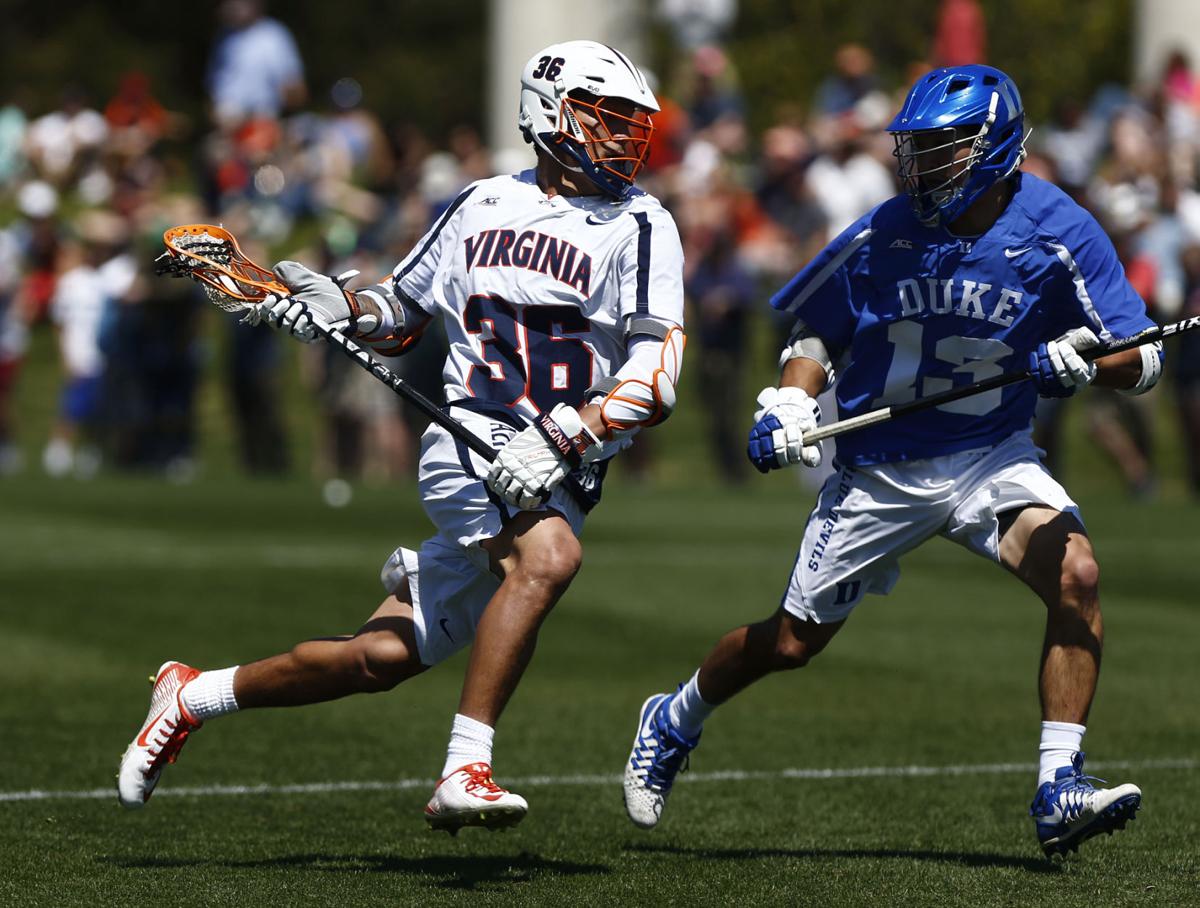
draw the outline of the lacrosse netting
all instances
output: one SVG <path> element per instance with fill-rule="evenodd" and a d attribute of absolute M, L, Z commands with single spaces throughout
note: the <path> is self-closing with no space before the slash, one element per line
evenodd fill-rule
<path fill-rule="evenodd" d="M 195 224 L 174 227 L 167 230 L 163 238 L 168 250 L 156 259 L 156 273 L 176 277 L 189 277 L 199 282 L 209 301 L 227 312 L 241 312 L 264 300 L 269 295 L 284 297 L 290 293 L 289 289 L 276 278 L 273 272 L 256 264 L 243 254 L 234 236 L 221 226 Z"/>

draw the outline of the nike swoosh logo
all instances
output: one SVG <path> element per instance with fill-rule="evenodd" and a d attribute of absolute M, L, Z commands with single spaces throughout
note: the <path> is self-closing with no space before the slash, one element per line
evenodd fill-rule
<path fill-rule="evenodd" d="M 1006 258 L 1011 259 L 1030 251 L 1031 247 L 1024 247 L 1019 249 L 1011 249 L 1007 248 L 1003 251 Z"/>
<path fill-rule="evenodd" d="M 454 639 L 447 627 L 448 618 L 443 618 L 439 620 L 439 624 L 441 628 L 451 642 L 454 642 Z"/>
<path fill-rule="evenodd" d="M 609 221 L 597 220 L 593 220 L 593 216 L 589 215 L 585 218 L 586 223 L 590 225 L 597 226 L 602 226 L 606 225 Z"/>
<path fill-rule="evenodd" d="M 146 738 L 147 733 L 154 727 L 157 722 L 165 713 L 170 708 L 170 704 L 158 713 L 153 720 L 147 723 L 137 740 L 138 747 L 147 747 L 149 742 Z"/>

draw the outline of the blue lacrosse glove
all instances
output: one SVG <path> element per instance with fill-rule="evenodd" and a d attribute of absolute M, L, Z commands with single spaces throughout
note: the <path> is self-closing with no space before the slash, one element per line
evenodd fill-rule
<path fill-rule="evenodd" d="M 821 444 L 804 444 L 804 435 L 816 428 L 821 416 L 820 408 L 816 401 L 800 388 L 790 387 L 780 388 L 768 387 L 759 394 L 757 401 L 759 408 L 754 415 L 755 422 L 750 432 L 747 453 L 752 464 L 762 473 L 798 463 L 811 467 L 817 467 L 822 461 Z"/>
<path fill-rule="evenodd" d="M 1035 351 L 1029 354 L 1028 369 L 1040 397 L 1068 397 L 1094 380 L 1097 370 L 1095 363 L 1084 361 L 1079 352 L 1099 345 L 1100 341 L 1092 331 L 1086 327 L 1074 328 L 1055 340 L 1040 344 Z"/>

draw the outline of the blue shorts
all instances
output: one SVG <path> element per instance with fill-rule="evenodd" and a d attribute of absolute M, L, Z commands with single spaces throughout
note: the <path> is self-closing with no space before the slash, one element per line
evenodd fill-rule
<path fill-rule="evenodd" d="M 63 391 L 60 403 L 61 413 L 68 420 L 75 423 L 84 423 L 91 419 L 97 412 L 101 398 L 102 377 L 96 376 L 71 379 Z"/>

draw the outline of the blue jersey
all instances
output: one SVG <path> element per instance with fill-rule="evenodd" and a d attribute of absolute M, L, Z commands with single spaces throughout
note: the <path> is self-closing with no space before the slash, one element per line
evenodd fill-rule
<path fill-rule="evenodd" d="M 1143 302 L 1129 284 L 1111 243 L 1095 220 L 1054 185 L 1028 174 L 1017 174 L 1011 202 L 993 226 L 979 238 L 958 238 L 942 227 L 926 227 L 916 220 L 904 195 L 881 204 L 843 232 L 770 300 L 775 308 L 790 311 L 825 341 L 839 373 L 835 392 L 841 419 L 917 399 L 1026 367 L 1029 352 L 1075 327 L 1089 326 L 1104 343 L 1153 327 Z M 924 458 L 993 445 L 1031 425 L 1037 397 L 1033 384 L 1022 382 L 838 436 L 837 455 L 842 464 L 861 465 Z"/>

